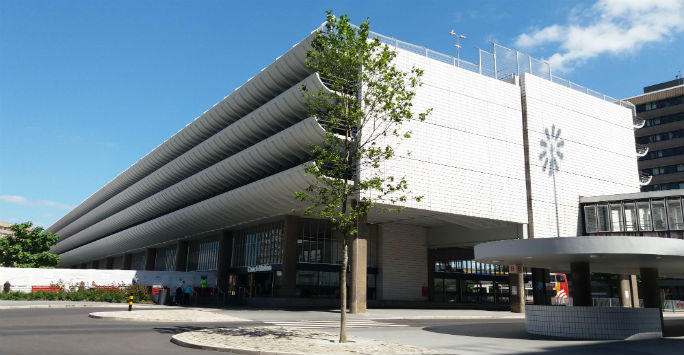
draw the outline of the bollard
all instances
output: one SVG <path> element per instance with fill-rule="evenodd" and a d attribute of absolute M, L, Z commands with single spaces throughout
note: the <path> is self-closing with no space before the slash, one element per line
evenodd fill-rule
<path fill-rule="evenodd" d="M 134 296 L 131 295 L 129 298 L 129 304 L 128 311 L 131 311 L 132 309 L 133 302 Z"/>

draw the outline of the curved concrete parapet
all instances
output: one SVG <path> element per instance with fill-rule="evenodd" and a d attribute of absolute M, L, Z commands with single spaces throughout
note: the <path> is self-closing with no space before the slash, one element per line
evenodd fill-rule
<path fill-rule="evenodd" d="M 60 232 L 60 243 L 53 249 L 53 253 L 68 250 L 59 245 L 70 237 L 79 235 L 90 227 L 108 217 L 218 162 L 284 129 L 301 120 L 306 114 L 305 104 L 306 96 L 299 87 L 304 85 L 314 92 L 328 90 L 319 78 L 318 74 L 314 73 L 275 98 L 186 152 L 98 206 L 64 228 Z M 118 225 L 119 229 L 132 225 Z"/>
<path fill-rule="evenodd" d="M 571 263 L 576 262 L 586 262 L 590 264 L 592 272 L 600 272 L 624 274 L 639 274 L 641 268 L 657 268 L 661 276 L 680 278 L 684 275 L 684 240 L 678 239 L 651 237 L 617 236 L 583 236 L 579 237 L 543 238 L 504 240 L 479 244 L 474 247 L 475 259 L 480 262 L 508 265 L 521 264 L 530 267 L 546 268 L 559 271 L 568 271 Z"/>
<path fill-rule="evenodd" d="M 309 118 L 222 161 L 127 208 L 91 226 L 58 244 L 52 249 L 56 252 L 64 252 L 122 229 L 122 226 L 131 226 L 170 212 L 188 205 L 230 190 L 291 167 L 307 160 L 310 154 L 310 144 L 322 144 L 325 138 L 325 131 L 315 118 Z"/>
<path fill-rule="evenodd" d="M 131 166 L 89 197 L 50 227 L 48 231 L 59 235 L 62 228 L 68 225 L 86 213 L 141 179 L 206 139 L 241 117 L 260 106 L 312 73 L 306 66 L 305 61 L 307 51 L 310 47 L 310 43 L 318 30 L 314 30 L 310 35 L 295 45 L 287 52 L 278 58 L 271 64 L 223 99 Z"/>
<path fill-rule="evenodd" d="M 622 340 L 632 337 L 662 337 L 660 310 L 656 308 L 589 307 L 575 307 L 532 305 L 525 305 L 525 326 L 528 333 L 547 336 L 588 339 L 617 339 Z"/>
<path fill-rule="evenodd" d="M 294 191 L 302 191 L 315 181 L 315 177 L 307 174 L 304 170 L 306 163 L 219 195 L 103 238 L 59 255 L 63 265 L 75 264 L 159 243 L 200 233 L 226 228 L 249 221 L 255 221 L 265 218 L 291 213 L 293 208 L 302 209 L 306 206 L 294 198 Z"/>

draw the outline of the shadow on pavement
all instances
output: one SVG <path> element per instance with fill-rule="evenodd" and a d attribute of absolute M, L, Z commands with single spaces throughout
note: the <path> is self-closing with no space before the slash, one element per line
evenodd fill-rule
<path fill-rule="evenodd" d="M 153 328 L 153 330 L 159 333 L 168 334 L 177 334 L 187 332 L 200 330 L 207 329 L 211 329 L 212 327 L 190 326 L 174 326 L 172 327 L 157 327 Z"/>

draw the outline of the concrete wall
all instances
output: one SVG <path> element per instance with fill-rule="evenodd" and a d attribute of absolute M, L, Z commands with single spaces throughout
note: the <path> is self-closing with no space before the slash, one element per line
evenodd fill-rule
<path fill-rule="evenodd" d="M 425 196 L 421 202 L 407 201 L 406 206 L 424 210 L 521 223 L 527 222 L 520 92 L 519 87 L 412 53 L 399 49 L 396 64 L 399 69 L 408 70 L 414 66 L 424 69 L 423 86 L 419 88 L 413 102 L 416 114 L 432 107 L 433 112 L 425 122 L 411 122 L 403 128 L 412 131 L 412 137 L 397 144 L 394 139 L 387 139 L 397 152 L 397 157 L 382 167 L 384 176 L 405 177 L 414 196 Z"/>
<path fill-rule="evenodd" d="M 544 160 L 539 157 L 547 149 L 540 144 L 547 140 L 545 131 L 553 132 L 553 126 L 561 131 L 558 141 L 565 142 L 560 149 L 564 158 L 555 157 L 559 163 L 559 169 L 555 174 L 558 201 L 560 236 L 578 236 L 579 196 L 588 196 L 638 192 L 639 186 L 631 110 L 526 73 L 521 80 L 522 96 L 526 111 L 530 172 L 530 201 L 532 213 L 531 233 L 535 237 L 556 237 L 553 178 L 543 168 Z"/>
<path fill-rule="evenodd" d="M 427 229 L 423 227 L 397 224 L 381 224 L 379 230 L 379 253 L 378 262 L 379 272 L 377 282 L 378 300 L 387 300 L 418 301 L 427 300 L 427 297 L 423 297 L 421 292 L 423 286 L 427 286 Z"/>

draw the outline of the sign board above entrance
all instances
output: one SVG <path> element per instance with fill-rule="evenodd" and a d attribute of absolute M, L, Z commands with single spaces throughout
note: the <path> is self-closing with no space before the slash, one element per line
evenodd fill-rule
<path fill-rule="evenodd" d="M 248 266 L 247 268 L 247 272 L 251 273 L 253 272 L 257 272 L 272 271 L 272 265 L 257 265 L 255 266 Z"/>

